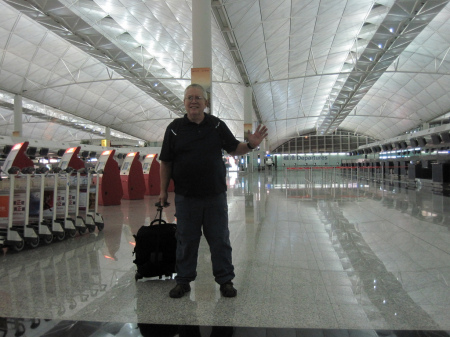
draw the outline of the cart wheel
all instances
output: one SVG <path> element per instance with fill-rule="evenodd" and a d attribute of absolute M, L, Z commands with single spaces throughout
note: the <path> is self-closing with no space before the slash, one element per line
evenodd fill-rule
<path fill-rule="evenodd" d="M 75 229 L 71 229 L 67 231 L 67 233 L 68 237 L 72 238 L 76 236 L 76 231 Z"/>
<path fill-rule="evenodd" d="M 95 225 L 86 225 L 88 229 L 89 233 L 93 233 L 95 230 Z"/>
<path fill-rule="evenodd" d="M 18 324 L 16 324 L 16 331 L 14 335 L 15 337 L 19 337 L 24 335 L 25 333 L 25 329 L 26 331 L 24 324 L 20 323 Z"/>
<path fill-rule="evenodd" d="M 40 322 L 41 324 L 40 319 L 34 319 L 33 318 L 32 323 L 30 327 L 32 329 L 36 329 L 38 326 L 39 328 Z"/>
<path fill-rule="evenodd" d="M 45 244 L 49 244 L 53 242 L 53 235 L 44 235 L 43 237 L 43 241 Z"/>
<path fill-rule="evenodd" d="M 85 226 L 81 227 L 78 229 L 79 234 L 82 235 L 86 234 L 88 232 L 88 228 Z"/>
<path fill-rule="evenodd" d="M 14 251 L 18 252 L 22 251 L 25 245 L 25 243 L 23 240 L 19 242 L 14 242 L 11 246 L 11 247 Z"/>
<path fill-rule="evenodd" d="M 99 231 L 102 231 L 104 228 L 104 223 L 102 222 L 97 222 L 96 225 Z"/>
<path fill-rule="evenodd" d="M 137 283 L 138 280 L 143 278 L 143 276 L 137 271 L 136 270 L 135 276 L 135 280 Z"/>
<path fill-rule="evenodd" d="M 56 233 L 56 237 L 58 241 L 61 241 L 65 239 L 65 232 L 63 231 L 64 232 L 60 232 Z"/>
<path fill-rule="evenodd" d="M 35 237 L 37 238 L 33 238 L 32 240 L 28 241 L 28 243 L 31 248 L 35 248 L 39 246 L 40 241 L 39 237 Z"/>

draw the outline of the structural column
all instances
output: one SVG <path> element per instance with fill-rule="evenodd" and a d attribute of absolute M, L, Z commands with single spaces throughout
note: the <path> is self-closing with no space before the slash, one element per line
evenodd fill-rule
<path fill-rule="evenodd" d="M 212 115 L 212 47 L 211 24 L 211 0 L 192 0 L 192 38 L 193 60 L 193 67 L 191 70 L 191 82 L 202 85 L 207 91 L 210 97 L 210 111 Z"/>
<path fill-rule="evenodd" d="M 16 137 L 22 137 L 22 111 L 23 113 L 22 106 L 22 96 L 20 95 L 15 95 L 14 98 L 14 125 L 13 136 Z"/>
<path fill-rule="evenodd" d="M 213 114 L 212 89 L 212 77 L 211 73 L 212 63 L 212 48 L 211 25 L 211 0 L 192 0 L 192 39 L 193 61 L 193 67 L 191 70 L 191 83 L 196 83 L 201 85 L 208 91 L 210 107 L 210 113 Z M 210 282 L 202 282 L 201 280 L 196 282 L 195 286 L 206 290 L 206 293 L 215 293 L 214 285 Z M 196 293 L 194 288 L 192 293 Z"/>
<path fill-rule="evenodd" d="M 105 127 L 105 138 L 101 140 L 101 145 L 104 147 L 110 147 L 111 145 L 111 132 L 110 127 Z"/>

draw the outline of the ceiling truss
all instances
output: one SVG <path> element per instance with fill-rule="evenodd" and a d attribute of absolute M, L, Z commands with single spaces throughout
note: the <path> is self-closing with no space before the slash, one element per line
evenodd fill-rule
<path fill-rule="evenodd" d="M 369 21 L 365 22 L 344 65 L 344 70 L 351 68 L 350 74 L 344 73 L 339 76 L 318 121 L 317 130 L 318 134 L 326 134 L 334 132 L 348 115 L 353 111 L 364 96 L 389 67 L 409 45 L 448 3 L 448 0 L 434 0 L 430 1 L 398 1 L 393 5 L 378 27 Z M 375 2 L 371 12 L 377 13 L 386 7 Z M 371 35 L 370 40 L 366 38 Z"/>

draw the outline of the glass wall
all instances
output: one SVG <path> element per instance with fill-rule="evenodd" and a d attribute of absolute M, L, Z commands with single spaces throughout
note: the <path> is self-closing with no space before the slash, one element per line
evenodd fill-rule
<path fill-rule="evenodd" d="M 294 154 L 301 153 L 310 153 L 337 152 L 335 153 L 349 152 L 355 150 L 360 146 L 369 144 L 378 141 L 369 137 L 348 132 L 339 131 L 331 135 L 321 135 L 311 134 L 293 138 L 281 145 L 272 152 L 273 154 L 290 153 Z"/>

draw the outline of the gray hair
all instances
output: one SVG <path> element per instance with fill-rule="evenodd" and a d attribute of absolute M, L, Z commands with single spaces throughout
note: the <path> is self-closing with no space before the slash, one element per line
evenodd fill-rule
<path fill-rule="evenodd" d="M 186 98 L 186 93 L 188 89 L 193 88 L 199 89 L 202 90 L 202 93 L 206 101 L 207 99 L 208 101 L 208 94 L 205 88 L 199 84 L 193 83 L 192 83 L 185 89 L 184 94 L 184 98 Z"/>

